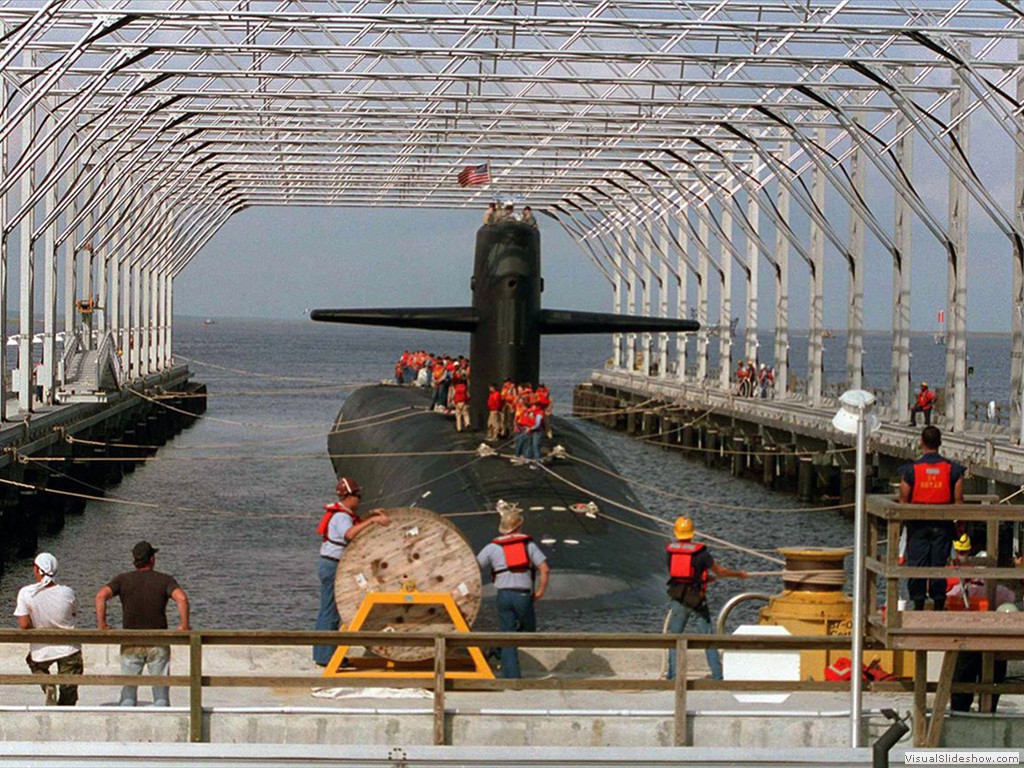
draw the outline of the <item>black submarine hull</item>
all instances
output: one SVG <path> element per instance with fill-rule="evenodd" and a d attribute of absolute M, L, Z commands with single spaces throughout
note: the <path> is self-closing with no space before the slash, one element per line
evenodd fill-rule
<path fill-rule="evenodd" d="M 619 608 L 664 599 L 664 532 L 651 522 L 623 508 L 642 508 L 627 483 L 613 475 L 614 467 L 597 445 L 565 419 L 554 417 L 554 438 L 544 451 L 556 444 L 578 460 L 547 457 L 543 469 L 511 464 L 512 444 L 495 446 L 502 456 L 479 456 L 480 432 L 456 432 L 452 418 L 428 410 L 429 391 L 417 387 L 381 385 L 359 389 L 346 398 L 327 443 L 336 473 L 355 478 L 364 489 L 363 510 L 376 507 L 419 506 L 451 518 L 477 552 L 497 535 L 498 514 L 494 511 L 499 499 L 519 505 L 525 517 L 524 528 L 546 552 L 554 573 L 545 600 L 583 609 Z"/>

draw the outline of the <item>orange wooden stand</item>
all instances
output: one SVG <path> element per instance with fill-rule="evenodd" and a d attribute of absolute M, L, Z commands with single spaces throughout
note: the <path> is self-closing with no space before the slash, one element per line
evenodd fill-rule
<path fill-rule="evenodd" d="M 456 631 L 466 633 L 470 630 L 450 593 L 425 593 L 410 591 L 381 593 L 371 592 L 365 596 L 350 624 L 342 628 L 342 632 L 358 632 L 375 607 L 385 605 L 434 605 L 443 607 Z M 362 660 L 361 668 L 346 670 L 340 669 L 351 645 L 339 645 L 323 673 L 324 678 L 355 677 L 368 678 L 434 679 L 433 663 L 429 661 L 429 668 L 415 668 L 414 663 L 396 662 L 382 658 Z M 494 679 L 494 675 L 478 647 L 468 647 L 468 652 L 474 668 L 470 670 L 449 669 L 445 664 L 445 679 Z"/>

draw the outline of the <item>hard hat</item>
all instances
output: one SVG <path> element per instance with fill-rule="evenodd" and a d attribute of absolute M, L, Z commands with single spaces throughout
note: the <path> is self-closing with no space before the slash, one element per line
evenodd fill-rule
<path fill-rule="evenodd" d="M 340 477 L 337 483 L 336 489 L 338 494 L 343 497 L 352 496 L 361 497 L 362 493 L 361 488 L 355 480 L 345 477 Z"/>
<path fill-rule="evenodd" d="M 694 525 L 692 519 L 686 516 L 681 516 L 676 519 L 674 526 L 674 535 L 677 540 L 689 540 L 693 538 L 694 534 Z"/>
<path fill-rule="evenodd" d="M 961 553 L 971 552 L 970 551 L 972 547 L 970 537 L 966 533 L 954 540 L 953 545 L 954 550 Z"/>
<path fill-rule="evenodd" d="M 928 383 L 926 382 L 921 382 L 921 385 L 919 385 L 923 388 L 928 388 Z"/>
<path fill-rule="evenodd" d="M 1011 613 L 1020 611 L 1014 603 L 1008 602 L 1000 605 L 996 608 L 996 612 L 1007 613 Z"/>

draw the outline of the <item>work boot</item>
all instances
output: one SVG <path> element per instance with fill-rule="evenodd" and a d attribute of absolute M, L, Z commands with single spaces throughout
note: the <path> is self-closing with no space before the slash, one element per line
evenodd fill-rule
<path fill-rule="evenodd" d="M 933 600 L 933 610 L 940 611 L 944 610 L 945 598 L 937 598 Z"/>

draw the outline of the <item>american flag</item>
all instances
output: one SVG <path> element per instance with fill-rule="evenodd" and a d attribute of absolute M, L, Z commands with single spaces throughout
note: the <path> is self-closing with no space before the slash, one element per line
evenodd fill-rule
<path fill-rule="evenodd" d="M 458 182 L 461 187 L 489 184 L 491 179 L 489 163 L 484 163 L 479 165 L 466 167 L 457 175 Z"/>

